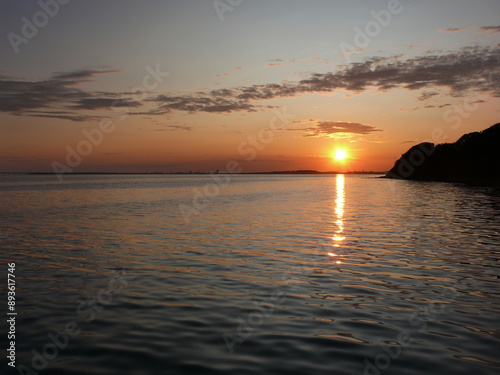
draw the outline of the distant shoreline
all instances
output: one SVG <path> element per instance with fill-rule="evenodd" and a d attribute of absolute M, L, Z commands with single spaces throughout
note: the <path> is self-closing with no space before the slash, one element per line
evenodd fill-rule
<path fill-rule="evenodd" d="M 381 172 L 379 171 L 349 171 L 345 172 L 331 171 L 323 172 L 312 170 L 299 170 L 295 171 L 282 171 L 260 172 L 248 172 L 236 173 L 242 175 L 327 175 L 350 174 L 384 175 L 388 172 L 386 171 Z M 226 174 L 228 173 L 199 172 L 152 172 L 148 173 L 144 172 L 78 172 L 74 173 L 66 173 L 66 175 L 201 175 Z M 53 175 L 56 173 L 46 172 L 0 172 L 0 175 Z"/>

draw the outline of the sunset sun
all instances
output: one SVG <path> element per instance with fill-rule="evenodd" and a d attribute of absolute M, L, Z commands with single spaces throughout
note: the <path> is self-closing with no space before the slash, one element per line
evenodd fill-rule
<path fill-rule="evenodd" d="M 334 155 L 336 160 L 343 161 L 346 157 L 346 151 L 341 149 L 337 149 L 339 150 L 336 150 Z"/>

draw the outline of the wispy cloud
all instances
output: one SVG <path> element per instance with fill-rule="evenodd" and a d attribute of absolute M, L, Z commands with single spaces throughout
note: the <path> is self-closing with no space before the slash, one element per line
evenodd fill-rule
<path fill-rule="evenodd" d="M 296 82 L 272 83 L 240 87 L 195 94 L 175 95 L 164 94 L 151 99 L 159 106 L 150 113 L 167 113 L 173 110 L 180 110 L 190 112 L 213 112 L 256 111 L 259 107 L 255 102 L 282 97 L 291 97 L 309 93 L 327 93 L 339 90 L 345 90 L 360 93 L 371 88 L 375 88 L 384 91 L 399 88 L 410 90 L 431 89 L 441 88 L 448 89 L 448 96 L 464 96 L 468 90 L 477 90 L 491 93 L 496 96 L 500 96 L 500 86 L 498 82 L 500 62 L 500 47 L 466 47 L 457 52 L 437 53 L 403 59 L 401 55 L 368 58 L 363 62 L 355 63 L 342 67 L 338 71 L 323 73 L 312 73 L 303 80 Z"/>
<path fill-rule="evenodd" d="M 192 113 L 205 112 L 212 113 L 253 112 L 273 107 L 262 102 L 276 98 L 293 97 L 313 93 L 322 94 L 331 93 L 339 90 L 361 93 L 370 89 L 388 91 L 394 89 L 425 90 L 418 99 L 424 101 L 436 95 L 438 91 L 441 96 L 464 96 L 471 90 L 489 93 L 500 98 L 500 44 L 494 47 L 466 47 L 459 50 L 445 53 L 436 51 L 415 57 L 408 57 L 401 55 L 382 57 L 375 56 L 356 63 L 340 66 L 337 70 L 324 73 L 309 73 L 301 81 L 260 84 L 189 93 L 166 93 L 146 98 L 140 102 L 123 93 L 101 92 L 86 91 L 78 86 L 93 79 L 97 75 L 119 72 L 115 70 L 82 70 L 54 74 L 50 79 L 42 81 L 22 81 L 0 75 L 0 111 L 18 115 L 26 115 L 66 119 L 74 121 L 84 121 L 91 117 L 86 117 L 75 111 L 84 110 L 92 111 L 115 107 L 137 108 L 141 106 L 147 106 L 144 110 L 129 111 L 135 115 L 162 115 L 177 111 Z M 69 113 L 49 113 L 58 110 L 72 111 Z M 42 111 L 47 113 L 28 114 L 29 111 Z M 493 27 L 485 26 L 487 32 L 494 32 Z"/>
<path fill-rule="evenodd" d="M 246 100 L 234 99 L 235 98 L 228 99 L 224 93 L 223 96 L 207 94 L 201 95 L 197 94 L 176 96 L 160 95 L 147 100 L 158 104 L 157 108 L 149 112 L 141 113 L 142 114 L 162 114 L 169 113 L 174 110 L 185 111 L 190 113 L 203 112 L 213 112 L 217 113 L 224 112 L 240 111 L 243 110 L 251 112 L 256 111 L 256 105 L 250 103 Z"/>
<path fill-rule="evenodd" d="M 434 108 L 439 108 L 439 109 L 449 106 L 451 106 L 451 104 L 447 103 L 445 104 L 438 105 L 434 105 L 428 104 L 423 107 L 427 109 Z"/>
<path fill-rule="evenodd" d="M 194 128 L 193 127 L 185 125 L 162 125 L 162 127 L 157 129 L 154 129 L 154 131 L 190 131 Z"/>
<path fill-rule="evenodd" d="M 463 31 L 468 29 L 475 30 L 476 33 L 488 33 L 493 34 L 500 33 L 500 26 L 489 26 L 475 27 L 463 26 L 465 27 L 458 28 L 438 29 L 439 32 L 446 33 L 453 33 Z"/>
<path fill-rule="evenodd" d="M 314 125 L 309 127 L 298 129 L 289 129 L 287 130 L 304 132 L 304 137 L 313 137 L 328 136 L 341 133 L 346 134 L 363 135 L 372 134 L 370 133 L 381 131 L 381 130 L 373 126 L 354 122 L 330 121 L 317 121 Z"/>
<path fill-rule="evenodd" d="M 66 120 L 77 122 L 87 121 L 94 120 L 99 120 L 102 118 L 99 116 L 81 115 L 75 114 L 71 112 L 63 112 L 41 111 L 26 111 L 16 115 L 28 116 L 31 117 L 50 118 Z"/>
<path fill-rule="evenodd" d="M 482 26 L 484 27 L 480 27 L 477 32 L 482 33 L 487 32 L 493 34 L 500 33 L 500 26 Z"/>
<path fill-rule="evenodd" d="M 93 81 L 89 79 L 98 75 L 102 74 L 119 73 L 123 71 L 119 70 L 99 70 L 83 69 L 79 69 L 81 70 L 76 70 L 68 72 L 57 72 L 53 74 L 53 79 L 64 80 L 68 81 L 69 80 L 75 80 L 77 83 Z"/>
<path fill-rule="evenodd" d="M 71 108 L 78 109 L 94 110 L 101 109 L 108 109 L 112 107 L 138 107 L 142 105 L 140 102 L 123 99 L 103 98 L 84 98 L 76 100 L 76 104 L 72 105 Z"/>
<path fill-rule="evenodd" d="M 421 94 L 417 99 L 420 101 L 425 101 L 433 97 L 434 96 L 439 95 L 439 93 L 435 91 L 425 91 L 421 93 Z"/>
<path fill-rule="evenodd" d="M 446 33 L 452 33 L 459 32 L 465 30 L 469 28 L 468 26 L 463 26 L 465 27 L 457 28 L 449 28 L 444 30 L 442 29 L 438 29 L 439 32 Z"/>
<path fill-rule="evenodd" d="M 47 117 L 65 119 L 75 121 L 83 121 L 93 117 L 79 115 L 73 112 L 54 112 L 53 109 L 95 109 L 109 107 L 117 100 L 118 95 L 114 93 L 95 93 L 84 90 L 75 86 L 91 81 L 96 75 L 114 73 L 119 72 L 115 70 L 102 71 L 98 70 L 79 70 L 70 72 L 53 74 L 50 79 L 39 81 L 24 81 L 4 76 L 0 77 L 0 111 L 18 115 L 23 115 L 39 117 Z M 128 105 L 136 106 L 140 103 L 128 102 Z M 95 95 L 106 95 L 110 98 L 100 98 Z M 120 100 L 115 105 L 120 106 Z"/>
<path fill-rule="evenodd" d="M 314 74 L 308 79 L 301 81 L 297 89 L 306 92 L 313 92 L 332 91 L 338 89 L 361 92 L 371 87 L 386 90 L 397 88 L 404 88 L 410 90 L 427 89 L 441 87 L 448 88 L 452 94 L 457 96 L 463 94 L 469 89 L 490 90 L 500 95 L 500 91 L 497 84 L 489 80 L 490 74 L 494 72 L 499 73 L 500 53 L 500 47 L 493 48 L 485 47 L 469 47 L 456 52 L 439 55 L 428 55 L 401 60 L 397 59 L 393 56 L 388 58 L 376 57 L 371 58 L 362 63 L 354 63 L 342 70 L 334 73 Z"/>

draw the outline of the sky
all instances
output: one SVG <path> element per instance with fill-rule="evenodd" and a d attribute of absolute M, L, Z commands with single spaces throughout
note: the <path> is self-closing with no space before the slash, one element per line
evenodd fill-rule
<path fill-rule="evenodd" d="M 500 0 L 374 0 L 370 1 L 342 0 L 188 0 L 145 1 L 47 0 L 33 1 L 5 0 L 0 5 L 0 172 L 192 172 L 228 171 L 236 162 L 243 172 L 314 169 L 320 171 L 387 171 L 409 147 L 426 140 L 435 143 L 454 142 L 463 134 L 484 129 L 500 121 Z M 332 157 L 337 149 L 346 150 L 347 158 L 341 161 Z"/>

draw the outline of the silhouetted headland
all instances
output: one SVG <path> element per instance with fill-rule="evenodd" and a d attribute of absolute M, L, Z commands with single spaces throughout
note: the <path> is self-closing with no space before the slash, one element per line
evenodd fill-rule
<path fill-rule="evenodd" d="M 436 147 L 433 143 L 425 142 L 412 147 L 397 161 L 392 169 L 386 174 L 386 178 L 395 178 L 412 180 L 429 181 L 459 182 L 482 185 L 500 185 L 500 122 L 482 131 L 465 134 L 459 140 L 454 143 L 438 144 Z"/>

